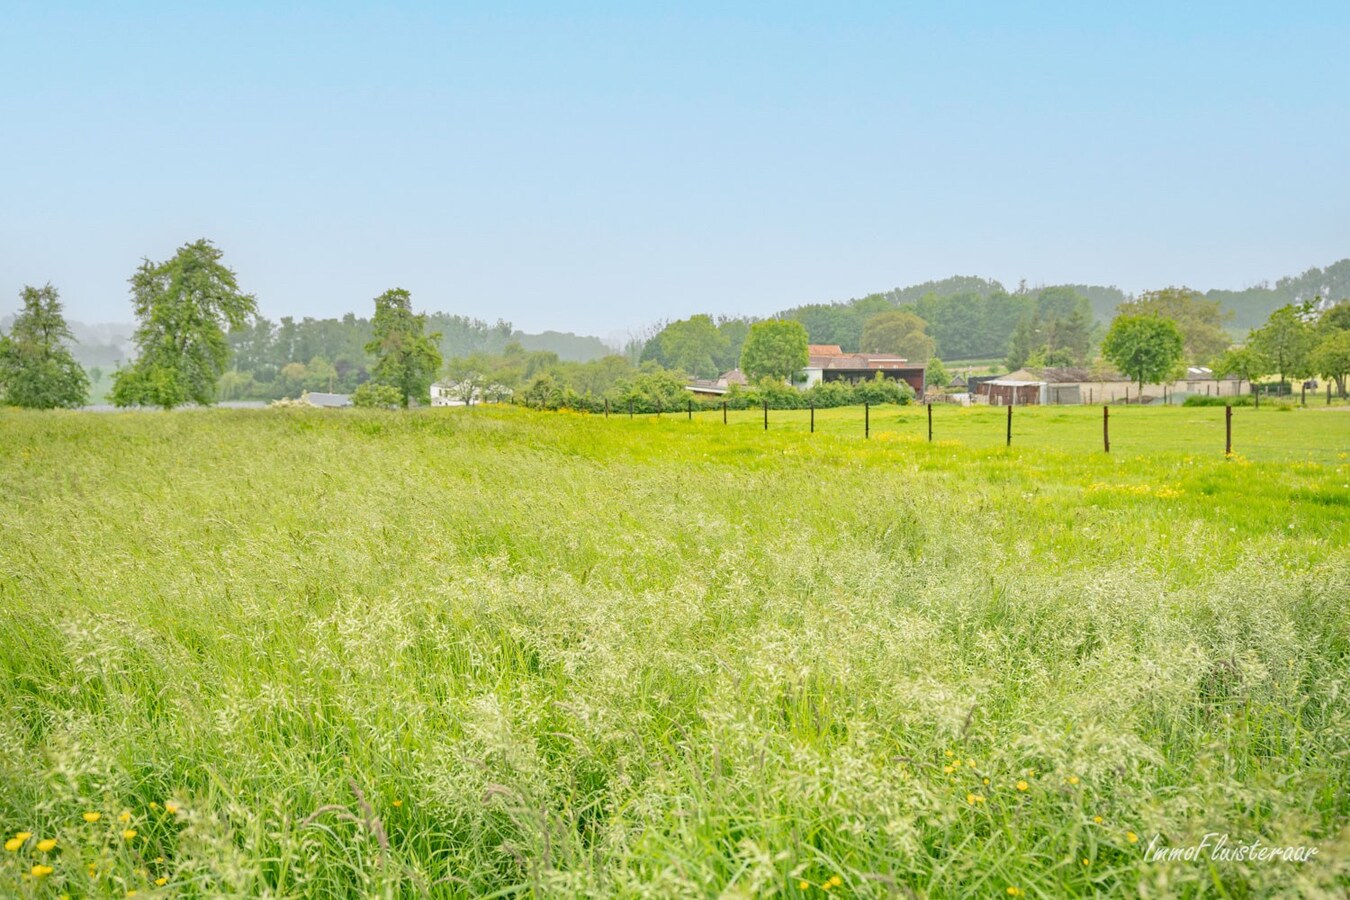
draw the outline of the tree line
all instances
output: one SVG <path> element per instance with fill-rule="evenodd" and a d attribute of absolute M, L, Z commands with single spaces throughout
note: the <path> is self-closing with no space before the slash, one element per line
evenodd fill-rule
<path fill-rule="evenodd" d="M 167 261 L 141 263 L 129 281 L 136 318 L 136 359 L 114 372 L 111 400 L 118 405 L 173 406 L 229 399 L 273 399 L 312 390 L 351 393 L 362 405 L 426 402 L 431 383 L 442 378 L 467 402 L 522 396 L 548 404 L 575 405 L 572 398 L 664 404 L 683 394 L 686 377 L 710 378 L 737 366 L 760 391 L 791 382 L 807 364 L 807 344 L 837 344 L 845 351 L 887 353 L 929 363 L 930 384 L 946 384 L 945 368 L 936 354 L 1002 356 L 1008 368 L 1112 364 L 1140 385 L 1176 379 L 1186 364 L 1212 364 L 1218 373 L 1252 381 L 1273 374 L 1283 379 L 1321 376 L 1335 380 L 1343 394 L 1350 363 L 1350 303 L 1328 306 L 1317 299 L 1281 305 L 1237 348 L 1229 346 L 1233 314 L 1220 300 L 1181 287 L 1149 292 L 1132 299 L 1110 287 L 1056 286 L 1007 292 L 996 282 L 973 278 L 948 279 L 840 303 L 801 306 L 764 321 L 702 314 L 668 323 L 630 342 L 625 352 L 583 362 L 526 346 L 509 325 L 438 313 L 414 313 L 410 293 L 395 287 L 375 299 L 373 317 L 271 322 L 258 314 L 255 297 L 244 292 L 213 243 L 202 239 L 183 246 Z M 89 378 L 70 352 L 71 335 L 54 286 L 24 288 L 23 308 L 0 343 L 0 402 L 42 408 L 78 406 L 88 401 Z M 1337 287 L 1349 270 L 1342 263 L 1280 282 L 1280 290 Z M 1109 329 L 1096 324 L 1093 311 L 1106 300 L 1117 300 Z"/>

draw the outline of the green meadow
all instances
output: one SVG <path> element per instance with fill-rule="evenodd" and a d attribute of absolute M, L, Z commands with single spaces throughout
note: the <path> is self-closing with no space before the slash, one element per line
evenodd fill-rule
<path fill-rule="evenodd" d="M 1225 458 L 1223 408 L 1112 408 L 1112 453 L 1102 453 L 1100 408 L 1015 408 L 1010 449 L 1005 447 L 1005 410 L 935 407 L 932 444 L 923 407 L 875 407 L 865 441 L 860 407 L 821 411 L 811 435 L 806 411 L 751 411 L 609 417 L 490 407 L 405 413 L 288 410 L 0 414 L 0 896 L 409 896 L 790 897 L 1337 896 L 1350 886 L 1350 409 L 1234 409 L 1234 456 Z M 1153 859 L 1150 849 L 1195 845 L 1212 832 L 1235 844 L 1315 848 L 1307 859 Z"/>

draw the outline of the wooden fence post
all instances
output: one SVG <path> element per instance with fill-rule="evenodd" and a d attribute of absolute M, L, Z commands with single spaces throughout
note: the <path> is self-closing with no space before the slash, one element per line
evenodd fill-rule
<path fill-rule="evenodd" d="M 767 431 L 769 422 L 768 417 L 768 405 L 767 400 L 763 400 L 763 418 L 764 430 Z"/>
<path fill-rule="evenodd" d="M 1110 450 L 1109 433 L 1109 406 L 1103 404 L 1103 432 L 1104 448 L 1105 452 L 1109 454 Z"/>
<path fill-rule="evenodd" d="M 928 442 L 932 443 L 932 432 L 933 434 L 932 424 L 933 420 L 932 405 L 931 401 L 927 403 L 927 408 Z"/>
<path fill-rule="evenodd" d="M 1011 447 L 1012 429 L 1012 414 L 1013 412 L 1012 405 L 1009 405 L 1007 415 L 1006 446 Z"/>
<path fill-rule="evenodd" d="M 727 417 L 727 411 L 728 405 L 726 400 L 722 401 L 723 422 L 725 426 L 728 420 Z"/>
<path fill-rule="evenodd" d="M 1300 406 L 1306 407 L 1306 393 L 1307 385 L 1305 380 L 1301 387 L 1301 393 Z"/>
<path fill-rule="evenodd" d="M 864 404 L 865 418 L 865 438 L 870 438 L 870 404 L 866 399 Z"/>
<path fill-rule="evenodd" d="M 1231 456 L 1232 452 L 1232 405 L 1225 405 L 1226 443 L 1226 447 L 1225 456 Z"/>
<path fill-rule="evenodd" d="M 687 417 L 689 421 L 692 421 L 692 398 L 687 398 Z"/>
<path fill-rule="evenodd" d="M 609 417 L 610 409 L 610 403 L 607 397 L 604 400 L 604 415 L 606 419 Z"/>
<path fill-rule="evenodd" d="M 810 433 L 814 434 L 815 415 L 814 400 L 810 401 Z"/>

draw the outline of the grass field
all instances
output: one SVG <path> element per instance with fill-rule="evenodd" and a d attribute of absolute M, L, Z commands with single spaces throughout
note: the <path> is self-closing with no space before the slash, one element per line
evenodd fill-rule
<path fill-rule="evenodd" d="M 632 419 L 488 408 L 401 413 L 290 410 L 104 414 L 0 414 L 0 824 L 5 829 L 0 896 L 546 896 L 1332 896 L 1350 885 L 1350 411 L 1236 409 L 1233 459 L 1223 458 L 1223 409 L 1112 409 L 1112 455 L 1100 452 L 1100 409 L 1016 409 L 1012 449 L 1003 448 L 1003 410 L 935 408 L 935 444 L 925 442 L 922 407 L 873 409 L 871 441 L 863 441 L 859 408 L 818 412 L 819 434 L 806 434 L 806 412 L 754 412 Z M 1148 861 L 1150 841 L 1182 848 L 1209 832 L 1319 850 L 1309 861 Z"/>

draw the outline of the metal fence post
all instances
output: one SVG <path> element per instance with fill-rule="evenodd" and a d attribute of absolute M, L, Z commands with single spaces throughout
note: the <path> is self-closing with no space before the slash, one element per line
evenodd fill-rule
<path fill-rule="evenodd" d="M 1226 443 L 1226 447 L 1225 456 L 1231 456 L 1232 452 L 1232 405 L 1225 405 Z"/>

